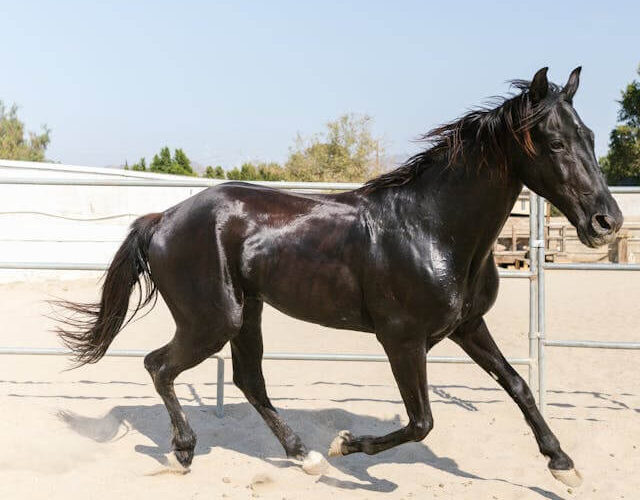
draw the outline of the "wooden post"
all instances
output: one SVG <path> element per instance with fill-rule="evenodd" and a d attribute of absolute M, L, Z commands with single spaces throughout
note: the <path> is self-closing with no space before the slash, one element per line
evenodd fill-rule
<path fill-rule="evenodd" d="M 629 258 L 628 251 L 628 245 L 629 233 L 623 233 L 618 236 L 616 241 L 617 247 L 617 253 L 616 257 L 617 259 L 617 263 L 628 263 Z"/>
<path fill-rule="evenodd" d="M 547 219 L 547 223 L 545 226 L 544 230 L 545 240 L 546 244 L 545 247 L 547 250 L 551 250 L 550 241 L 550 229 L 549 222 Z"/>

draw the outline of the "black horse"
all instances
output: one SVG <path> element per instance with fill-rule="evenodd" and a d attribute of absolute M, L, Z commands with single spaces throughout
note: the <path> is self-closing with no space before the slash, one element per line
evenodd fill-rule
<path fill-rule="evenodd" d="M 66 304 L 74 313 L 60 332 L 63 341 L 75 351 L 78 364 L 98 362 L 125 323 L 132 288 L 147 284 L 133 313 L 151 301 L 159 290 L 176 322 L 176 333 L 169 343 L 145 357 L 145 366 L 168 410 L 172 424 L 174 453 L 185 468 L 191 464 L 196 439 L 174 393 L 173 380 L 231 342 L 234 380 L 282 444 L 288 457 L 302 460 L 305 470 L 318 473 L 327 463 L 318 452 L 310 452 L 269 402 L 261 367 L 262 352 L 261 314 L 264 301 L 293 317 L 331 327 L 374 333 L 386 352 L 409 417 L 407 426 L 384 436 L 354 436 L 343 430 L 330 446 L 329 456 L 360 452 L 374 454 L 406 442 L 423 440 L 434 426 L 427 391 L 426 356 L 431 347 L 448 336 L 499 382 L 521 409 L 554 476 L 569 485 L 578 485 L 581 477 L 537 409 L 528 386 L 505 359 L 492 338 L 483 318 L 496 299 L 499 280 L 491 249 L 524 184 L 559 208 L 577 229 L 581 241 L 592 248 L 611 241 L 624 219 L 607 186 L 594 156 L 593 133 L 581 120 L 571 104 L 579 82 L 580 67 L 572 72 L 564 88 L 547 82 L 547 67 L 538 71 L 531 82 L 513 81 L 520 93 L 500 101 L 495 108 L 476 110 L 425 135 L 432 145 L 397 169 L 367 182 L 361 189 L 337 194 L 295 194 L 238 182 L 212 187 L 161 213 L 139 217 L 111 263 L 98 304 Z"/>

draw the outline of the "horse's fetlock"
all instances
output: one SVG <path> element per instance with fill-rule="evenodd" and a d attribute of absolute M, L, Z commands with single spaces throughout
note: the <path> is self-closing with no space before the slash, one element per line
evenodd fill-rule
<path fill-rule="evenodd" d="M 361 451 L 368 455 L 372 455 L 376 453 L 377 451 L 373 445 L 370 440 L 367 439 L 362 441 L 361 446 Z"/>
<path fill-rule="evenodd" d="M 548 464 L 549 468 L 555 470 L 570 470 L 574 468 L 574 464 L 571 458 L 563 452 L 561 451 L 552 458 L 550 460 Z"/>
<path fill-rule="evenodd" d="M 293 458 L 299 459 L 303 459 L 307 454 L 307 450 L 305 446 L 297 435 L 290 435 L 285 441 L 285 451 L 288 457 Z"/>
<path fill-rule="evenodd" d="M 413 423 L 412 428 L 413 436 L 413 440 L 417 442 L 424 440 L 431 430 L 433 429 L 434 423 L 432 418 L 426 418 L 425 420 Z"/>
<path fill-rule="evenodd" d="M 541 436 L 539 442 L 539 446 L 541 453 L 552 458 L 559 457 L 563 455 L 568 458 L 560 448 L 559 440 L 552 434 Z"/>
<path fill-rule="evenodd" d="M 176 450 L 192 451 L 195 447 L 197 440 L 195 433 L 192 431 L 175 435 L 172 441 L 173 449 Z"/>

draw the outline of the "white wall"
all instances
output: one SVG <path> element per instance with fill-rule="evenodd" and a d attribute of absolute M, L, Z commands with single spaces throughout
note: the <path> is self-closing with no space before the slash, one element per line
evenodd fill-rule
<path fill-rule="evenodd" d="M 102 178 L 116 174 L 123 177 L 168 178 L 160 174 L 145 174 L 107 169 L 85 169 L 80 171 L 50 170 L 38 170 L 6 165 L 17 162 L 1 161 L 0 166 L 0 261 L 11 262 L 77 262 L 108 263 L 125 236 L 129 225 L 136 217 L 151 212 L 164 210 L 198 192 L 202 188 L 91 186 L 58 186 L 12 185 L 2 184 L 2 177 L 35 177 Z M 0 282 L 20 280 L 27 278 L 54 278 L 73 279 L 87 275 L 86 271 L 29 271 L 0 269 Z"/>
<path fill-rule="evenodd" d="M 114 177 L 157 179 L 177 178 L 173 176 L 101 168 L 79 167 L 0 160 L 0 262 L 75 262 L 108 263 L 125 236 L 129 225 L 136 217 L 151 212 L 163 211 L 204 188 L 166 187 L 54 186 L 20 185 L 2 184 L 2 177 L 38 177 L 97 178 Z M 29 271 L 0 269 L 0 283 L 28 278 L 46 278 L 66 279 L 87 276 L 87 271 Z M 627 219 L 640 218 L 640 195 L 621 194 L 616 196 Z M 528 213 L 528 203 L 518 200 L 513 212 Z"/>
<path fill-rule="evenodd" d="M 626 219 L 630 220 L 634 219 L 636 220 L 640 219 L 640 195 L 636 194 L 615 194 L 615 198 L 619 205 L 622 212 Z"/>

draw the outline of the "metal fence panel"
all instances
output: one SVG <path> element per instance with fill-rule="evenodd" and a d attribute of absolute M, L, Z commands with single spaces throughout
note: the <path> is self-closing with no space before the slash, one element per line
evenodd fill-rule
<path fill-rule="evenodd" d="M 543 416 L 546 408 L 546 372 L 545 347 L 586 348 L 634 350 L 640 349 L 640 342 L 597 341 L 587 340 L 579 340 L 547 339 L 545 329 L 546 308 L 545 299 L 545 270 L 603 271 L 640 271 L 640 264 L 613 264 L 591 263 L 547 263 L 545 258 L 544 231 L 544 210 L 545 199 L 538 197 L 538 239 L 543 242 L 538 249 L 536 257 L 538 292 L 538 405 Z M 640 185 L 639 186 L 611 187 L 612 193 L 640 193 Z"/>
<path fill-rule="evenodd" d="M 545 270 L 640 271 L 640 264 L 626 264 L 545 263 L 545 199 L 523 190 L 520 198 L 530 198 L 529 237 L 530 271 L 499 270 L 500 277 L 529 279 L 529 358 L 508 358 L 512 364 L 528 366 L 530 387 L 533 383 L 537 347 L 538 393 L 538 404 L 542 413 L 545 409 L 546 381 L 545 347 L 599 348 L 610 349 L 640 349 L 640 342 L 599 342 L 587 340 L 547 340 L 545 334 Z M 77 166 L 37 164 L 0 160 L 0 166 L 35 170 L 42 169 L 60 172 L 87 173 L 99 173 L 106 176 L 102 178 L 28 177 L 0 177 L 0 184 L 19 185 L 85 186 L 189 187 L 202 188 L 218 185 L 226 181 L 214 179 L 165 177 L 161 178 L 143 174 L 127 176 L 118 172 L 108 172 Z M 265 353 L 264 360 L 328 361 L 379 362 L 386 361 L 386 356 L 380 355 L 309 353 Z M 21 262 L 0 262 L 0 269 L 59 270 L 80 270 L 105 271 L 109 264 L 99 263 Z M 253 184 L 299 191 L 344 191 L 361 187 L 358 183 L 273 182 L 252 181 Z M 23 355 L 69 355 L 70 351 L 60 348 L 0 347 L 0 354 Z M 222 417 L 224 392 L 224 356 L 216 355 L 218 361 L 217 414 Z M 473 363 L 468 357 L 428 357 L 430 363 Z M 106 355 L 117 357 L 143 357 L 147 351 L 134 350 L 111 350 Z M 640 193 L 640 186 L 611 187 L 613 193 Z"/>

